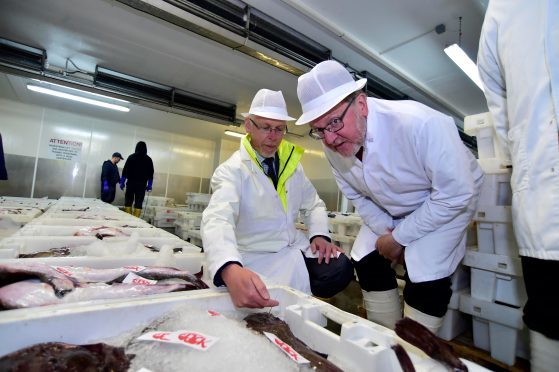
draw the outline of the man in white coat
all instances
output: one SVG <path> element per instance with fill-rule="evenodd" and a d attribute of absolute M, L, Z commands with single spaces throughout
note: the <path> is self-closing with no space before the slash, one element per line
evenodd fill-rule
<path fill-rule="evenodd" d="M 559 84 L 559 0 L 491 0 L 484 21 L 479 47 L 478 58 L 479 73 L 485 88 L 485 93 L 498 137 L 505 153 L 512 160 L 513 171 L 511 179 L 513 194 L 512 205 L 514 230 L 519 249 L 528 298 L 524 308 L 524 321 L 530 330 L 532 371 L 559 371 L 559 326 L 556 287 L 559 270 Z"/>
<path fill-rule="evenodd" d="M 367 317 L 371 320 L 391 328 L 402 315 L 394 269 L 396 263 L 403 263 L 405 268 L 404 315 L 418 321 L 435 333 L 440 327 L 452 293 L 450 277 L 458 266 L 465 253 L 466 230 L 476 207 L 483 174 L 475 158 L 461 141 L 453 119 L 422 104 L 412 101 L 389 101 L 366 97 L 362 90 L 367 80 L 354 81 L 348 71 L 336 61 L 325 61 L 317 65 L 309 72 L 299 78 L 297 92 L 304 112 L 295 124 L 311 123 L 310 137 L 323 140 L 324 149 L 341 191 L 353 203 L 364 222 L 352 249 L 351 254 L 363 294 Z"/>
<path fill-rule="evenodd" d="M 259 274 L 267 278 L 269 282 L 289 286 L 320 297 L 331 297 L 346 287 L 353 278 L 354 271 L 351 262 L 330 240 L 325 205 L 306 176 L 300 163 L 304 150 L 284 140 L 288 120 L 295 120 L 288 116 L 282 92 L 260 89 L 254 98 L 249 112 L 244 114 L 247 135 L 241 139 L 240 149 L 216 169 L 211 180 L 213 195 L 203 214 L 201 233 L 209 270 L 215 285 L 226 285 L 236 306 L 258 308 L 278 305 L 278 301 L 271 299 L 267 289 Z M 294 225 L 300 212 L 308 229 L 309 239 Z"/>

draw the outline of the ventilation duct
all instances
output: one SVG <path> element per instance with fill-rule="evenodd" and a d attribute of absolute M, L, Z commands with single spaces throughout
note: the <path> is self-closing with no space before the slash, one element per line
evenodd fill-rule
<path fill-rule="evenodd" d="M 148 2 L 141 0 L 118 0 L 119 2 L 212 40 L 298 76 L 304 73 L 304 67 L 311 67 L 320 62 L 331 58 L 331 51 L 303 34 L 276 20 L 240 1 L 210 0 L 153 0 Z M 289 61 L 276 58 L 273 53 L 287 57 Z M 220 27 L 209 27 L 204 21 L 209 22 Z M 258 49 L 255 44 L 265 47 L 268 51 Z M 245 42 L 252 40 L 253 44 Z"/>
<path fill-rule="evenodd" d="M 97 86 L 120 92 L 138 98 L 140 98 L 164 104 L 170 104 L 171 100 L 172 100 L 173 88 L 136 77 L 124 74 L 101 67 L 97 65 L 94 78 L 94 84 Z"/>
<path fill-rule="evenodd" d="M 0 63 L 7 66 L 14 65 L 20 66 L 21 68 L 34 71 L 43 71 L 44 69 L 46 58 L 46 51 L 44 50 L 32 47 L 5 39 L 0 38 Z"/>

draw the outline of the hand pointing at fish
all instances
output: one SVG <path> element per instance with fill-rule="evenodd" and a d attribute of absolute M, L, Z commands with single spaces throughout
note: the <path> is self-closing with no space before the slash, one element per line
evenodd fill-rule
<path fill-rule="evenodd" d="M 233 302 L 236 307 L 259 308 L 277 306 L 279 302 L 270 298 L 269 293 L 265 285 L 257 274 L 250 270 L 234 264 L 226 267 L 221 274 L 223 280 L 226 284 Z"/>

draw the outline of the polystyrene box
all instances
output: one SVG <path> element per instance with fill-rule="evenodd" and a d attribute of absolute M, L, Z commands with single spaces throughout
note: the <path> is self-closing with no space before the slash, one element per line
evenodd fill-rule
<path fill-rule="evenodd" d="M 513 276 L 522 277 L 523 275 L 521 263 L 521 259 L 519 257 L 507 256 L 483 253 L 468 249 L 462 262 L 466 266 Z"/>
<path fill-rule="evenodd" d="M 481 207 L 486 208 L 490 206 L 510 206 L 512 203 L 512 192 L 510 184 L 511 176 L 509 169 L 499 173 L 485 174 L 484 180 L 480 191 L 480 195 L 478 205 Z"/>
<path fill-rule="evenodd" d="M 31 225 L 29 224 L 19 230 L 15 235 L 18 236 L 73 236 L 87 229 L 96 228 L 104 226 L 103 224 L 95 226 L 63 226 L 41 225 Z M 133 228 L 121 227 L 116 229 L 128 235 L 137 234 L 141 237 L 173 237 L 173 235 L 163 230 L 152 227 L 143 227 Z"/>
<path fill-rule="evenodd" d="M 478 208 L 474 216 L 474 220 L 480 222 L 495 222 L 511 224 L 512 222 L 512 211 L 510 206 L 496 206 L 482 205 L 478 205 Z"/>
<path fill-rule="evenodd" d="M 254 310 L 239 310 L 234 307 L 227 292 L 221 290 L 210 289 L 204 290 L 154 295 L 147 298 L 137 298 L 126 301 L 108 300 L 21 310 L 12 310 L 0 317 L 0 334 L 11 336 L 0 339 L 0 356 L 36 343 L 53 341 L 80 344 L 100 342 L 109 338 L 114 337 L 160 318 L 177 307 L 187 305 L 197 309 L 218 311 L 222 313 L 238 311 L 248 314 Z M 447 371 L 446 367 L 397 337 L 393 331 L 354 315 L 342 311 L 326 303 L 287 287 L 269 286 L 271 298 L 278 299 L 280 306 L 270 309 L 274 314 L 283 318 L 290 327 L 294 335 L 315 351 L 328 355 L 329 360 L 344 370 L 357 372 L 374 370 L 383 371 L 401 371 L 401 367 L 391 346 L 399 342 L 407 351 L 416 371 Z M 328 318 L 341 325 L 341 334 L 337 335 L 324 328 Z M 486 369 L 467 360 L 463 360 L 470 371 L 487 371 Z M 268 342 L 264 337 L 262 342 Z"/>
<path fill-rule="evenodd" d="M 443 318 L 443 322 L 441 326 L 438 331 L 437 336 L 447 341 L 452 340 L 467 330 L 471 325 L 471 317 L 457 310 L 452 309 L 448 309 L 444 317 Z"/>
<path fill-rule="evenodd" d="M 492 357 L 509 365 L 513 365 L 515 361 L 515 356 L 517 352 L 519 335 L 524 327 L 522 320 L 522 310 L 474 298 L 466 294 L 460 295 L 460 310 L 473 316 L 474 346 L 490 351 Z M 526 350 L 526 347 L 521 347 L 520 350 Z"/>
<path fill-rule="evenodd" d="M 132 228 L 136 228 L 140 227 L 145 228 L 153 228 L 153 226 L 142 220 L 131 216 L 130 218 L 122 220 L 106 220 L 102 219 L 98 220 L 94 219 L 81 219 L 59 218 L 49 218 L 44 216 L 32 220 L 28 225 L 33 226 L 39 225 L 58 226 L 106 226 L 122 228 L 127 227 Z"/>
<path fill-rule="evenodd" d="M 492 302 L 498 302 L 517 307 L 521 307 L 525 304 L 527 297 L 524 282 L 522 277 L 508 275 L 475 268 L 471 268 L 471 293 L 472 297 Z"/>
<path fill-rule="evenodd" d="M 477 231 L 478 251 L 480 252 L 517 257 L 519 255 L 518 248 L 514 234 L 512 223 L 486 222 L 478 222 L 477 227 Z"/>
<path fill-rule="evenodd" d="M 498 142 L 491 114 L 488 112 L 464 117 L 464 131 L 471 136 L 475 136 L 477 141 L 478 155 L 480 159 L 485 158 L 503 158 L 503 152 L 499 143 Z"/>

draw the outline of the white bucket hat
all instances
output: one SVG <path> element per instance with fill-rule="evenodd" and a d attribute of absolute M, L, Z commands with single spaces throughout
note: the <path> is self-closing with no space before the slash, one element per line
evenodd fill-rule
<path fill-rule="evenodd" d="M 301 117 L 296 121 L 295 125 L 302 125 L 312 121 L 326 113 L 350 94 L 365 87 L 366 79 L 354 81 L 350 73 L 339 63 L 335 61 L 325 61 L 318 64 L 309 72 L 300 76 L 298 80 L 297 94 L 302 107 L 303 113 Z"/>
<path fill-rule="evenodd" d="M 253 99 L 249 112 L 240 114 L 245 118 L 251 115 L 255 115 L 270 119 L 290 121 L 296 119 L 289 116 L 286 108 L 286 104 L 283 95 L 281 91 L 274 91 L 267 89 L 260 89 L 256 94 Z"/>

